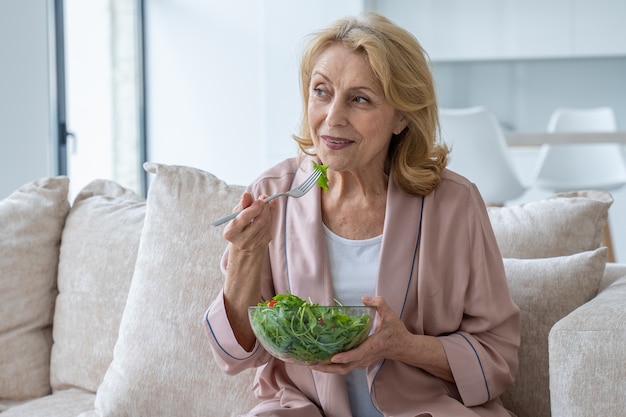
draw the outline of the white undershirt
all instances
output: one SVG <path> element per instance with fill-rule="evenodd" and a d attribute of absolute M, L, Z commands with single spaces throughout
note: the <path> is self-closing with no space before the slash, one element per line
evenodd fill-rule
<path fill-rule="evenodd" d="M 337 235 L 324 225 L 324 233 L 328 250 L 331 275 L 333 279 L 334 294 L 336 299 L 344 306 L 354 305 L 358 306 L 362 305 L 361 297 L 365 295 L 374 296 L 378 272 L 382 235 L 373 238 L 362 240 L 350 240 Z M 367 384 L 365 370 L 357 369 L 345 376 L 347 385 L 352 415 L 356 417 L 380 417 L 383 415 L 373 406 Z"/>

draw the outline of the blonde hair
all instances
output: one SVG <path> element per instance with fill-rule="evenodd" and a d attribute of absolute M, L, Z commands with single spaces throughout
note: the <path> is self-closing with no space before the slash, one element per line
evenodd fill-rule
<path fill-rule="evenodd" d="M 413 35 L 381 15 L 374 13 L 365 13 L 359 16 L 340 19 L 330 26 L 312 35 L 302 57 L 300 68 L 300 79 L 304 109 L 299 134 L 294 136 L 301 153 L 313 155 L 314 153 L 307 112 L 312 70 L 320 53 L 333 43 L 341 42 L 350 49 L 364 54 L 377 78 L 381 83 L 386 100 L 402 113 L 409 123 L 403 132 L 392 138 L 386 162 L 386 170 L 391 173 L 396 184 L 408 193 L 416 195 L 427 195 L 440 184 L 440 172 L 446 166 L 449 149 L 445 144 L 439 142 L 439 122 L 434 84 L 426 53 Z"/>

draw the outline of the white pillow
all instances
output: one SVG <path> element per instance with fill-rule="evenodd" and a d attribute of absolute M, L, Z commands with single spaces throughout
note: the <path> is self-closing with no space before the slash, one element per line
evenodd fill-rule
<path fill-rule="evenodd" d="M 64 223 L 69 208 L 68 195 L 69 180 L 65 177 L 43 178 L 26 184 L 0 202 L 0 407 L 0 411 L 7 407 L 2 402 L 20 401 L 45 395 L 50 392 L 49 369 L 52 321 L 60 241 Z"/>
<path fill-rule="evenodd" d="M 62 237 L 59 262 L 58 283 L 59 292 L 55 307 L 50 377 L 53 391 L 76 387 L 95 393 L 113 357 L 113 351 L 133 272 L 146 210 L 144 198 L 112 181 L 106 180 L 96 180 L 84 187 L 78 194 L 68 215 Z"/>
<path fill-rule="evenodd" d="M 489 207 L 488 212 L 503 258 L 546 258 L 569 255 L 598 248 L 602 241 L 604 229 L 608 220 L 608 211 L 614 199 L 607 191 L 582 191 L 557 194 L 549 198 L 514 206 L 496 207 Z"/>
<path fill-rule="evenodd" d="M 96 411 L 88 416 L 234 416 L 249 410 L 256 402 L 251 391 L 253 371 L 245 372 L 237 376 L 227 376 L 217 369 L 202 324 L 202 317 L 209 304 L 223 286 L 223 280 L 219 264 L 227 242 L 222 238 L 222 229 L 210 225 L 211 221 L 231 212 L 241 196 L 244 187 L 228 185 L 211 174 L 192 168 L 154 164 L 146 164 L 147 171 L 156 173 L 148 194 L 147 212 L 134 274 L 114 351 L 114 358 L 96 395 Z"/>
<path fill-rule="evenodd" d="M 512 298 L 521 309 L 521 344 L 519 354 L 520 371 L 515 384 L 503 397 L 504 404 L 519 416 L 550 416 L 548 336 L 555 323 L 595 296 L 604 272 L 608 249 L 604 247 L 595 250 L 567 256 L 543 259 L 504 259 L 506 273 Z"/>

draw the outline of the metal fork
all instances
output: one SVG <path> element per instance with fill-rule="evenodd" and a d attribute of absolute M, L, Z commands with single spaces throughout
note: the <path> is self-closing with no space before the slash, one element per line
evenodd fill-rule
<path fill-rule="evenodd" d="M 305 195 L 309 191 L 310 191 L 317 182 L 317 180 L 321 177 L 322 173 L 321 169 L 316 168 L 310 176 L 302 183 L 297 187 L 285 192 L 278 193 L 268 197 L 263 201 L 266 203 L 276 198 L 283 196 L 289 196 L 295 198 L 299 198 Z M 218 226 L 225 223 L 234 218 L 244 210 L 239 210 L 217 220 L 212 223 L 213 226 Z"/>

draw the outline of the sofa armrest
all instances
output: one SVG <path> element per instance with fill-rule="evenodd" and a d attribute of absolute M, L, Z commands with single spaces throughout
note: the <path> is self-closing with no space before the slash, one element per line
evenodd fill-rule
<path fill-rule="evenodd" d="M 626 409 L 626 365 L 626 288 L 626 276 L 620 278 L 604 289 L 593 299 L 568 315 L 554 325 L 549 336 L 549 367 L 552 417 L 586 417 L 590 416 L 621 417 Z"/>

